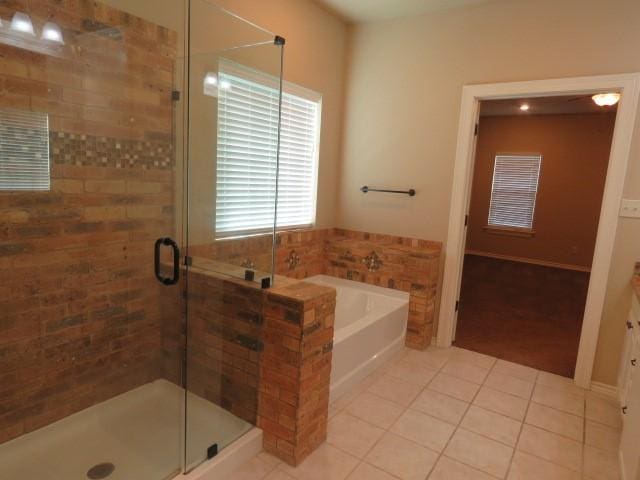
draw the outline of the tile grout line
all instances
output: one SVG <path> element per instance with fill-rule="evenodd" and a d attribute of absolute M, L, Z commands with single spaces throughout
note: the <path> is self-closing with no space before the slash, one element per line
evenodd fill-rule
<path fill-rule="evenodd" d="M 526 421 L 532 401 L 532 400 L 539 375 L 539 371 L 536 371 L 535 379 L 533 383 L 533 387 L 527 401 L 527 406 L 522 420 L 517 438 L 515 443 L 513 447 L 513 451 L 510 459 L 508 468 L 505 477 L 507 479 L 512 470 L 513 462 L 515 455 L 518 450 L 518 446 L 520 442 L 521 437 Z"/>

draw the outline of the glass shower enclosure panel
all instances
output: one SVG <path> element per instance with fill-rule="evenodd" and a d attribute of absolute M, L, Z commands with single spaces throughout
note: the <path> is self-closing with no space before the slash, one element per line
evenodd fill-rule
<path fill-rule="evenodd" d="M 105 0 L 97 1 L 17 0 L 0 3 L 0 273 L 4 281 L 0 286 L 0 478 L 59 480 L 93 478 L 166 479 L 182 471 L 184 391 L 182 380 L 182 343 L 178 349 L 170 334 L 184 317 L 180 284 L 174 281 L 173 249 L 182 247 L 180 170 L 176 150 L 180 106 L 172 92 L 179 89 L 178 65 L 184 57 L 185 3 L 177 0 Z M 158 239 L 158 262 L 154 261 L 154 247 Z"/>
<path fill-rule="evenodd" d="M 217 453 L 252 428 L 257 421 L 262 291 L 272 283 L 278 159 L 283 43 L 280 38 L 204 0 L 192 0 L 190 4 L 187 73 L 188 82 L 187 147 L 188 167 L 185 186 L 188 207 L 186 213 L 186 282 L 187 286 L 185 468 L 189 470 Z"/>

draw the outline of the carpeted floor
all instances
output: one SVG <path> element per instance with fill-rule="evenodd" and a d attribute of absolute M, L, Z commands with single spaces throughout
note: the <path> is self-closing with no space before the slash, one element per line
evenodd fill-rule
<path fill-rule="evenodd" d="M 460 308 L 458 320 L 455 345 L 465 348 L 568 377 L 573 377 L 589 278 L 588 273 L 560 269 L 470 255 L 465 255 Z"/>

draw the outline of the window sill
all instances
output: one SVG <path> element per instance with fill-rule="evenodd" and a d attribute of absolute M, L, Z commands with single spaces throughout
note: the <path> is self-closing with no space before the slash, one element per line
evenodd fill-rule
<path fill-rule="evenodd" d="M 491 225 L 483 226 L 483 230 L 488 233 L 493 234 L 499 235 L 512 236 L 524 238 L 530 238 L 535 236 L 535 231 L 532 229 L 528 229 L 512 227 L 503 227 Z"/>

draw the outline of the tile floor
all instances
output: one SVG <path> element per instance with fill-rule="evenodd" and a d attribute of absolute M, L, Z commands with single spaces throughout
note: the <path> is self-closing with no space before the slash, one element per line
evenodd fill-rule
<path fill-rule="evenodd" d="M 611 400 L 576 387 L 569 379 L 455 347 L 450 349 L 431 348 L 424 352 L 405 350 L 331 405 L 327 442 L 295 469 L 262 452 L 237 471 L 231 480 L 492 480 L 619 480 L 617 453 L 621 425 L 617 405 Z"/>

